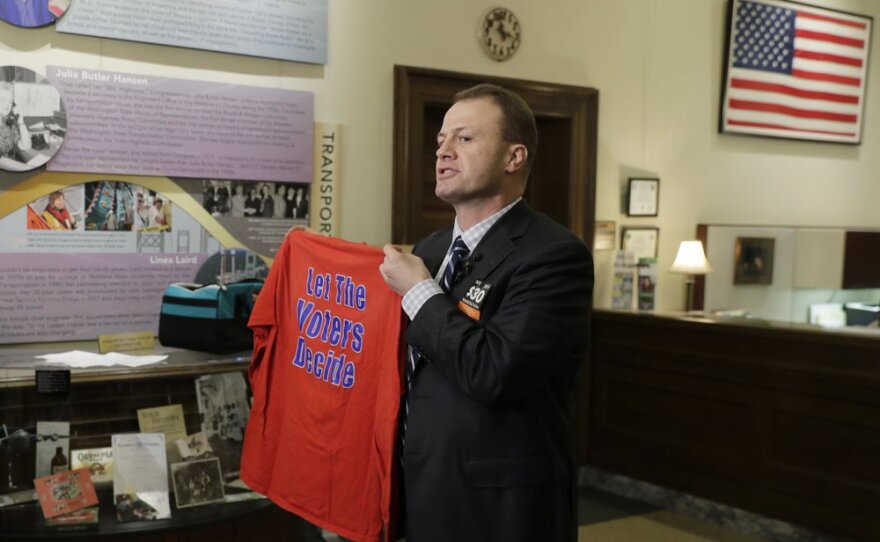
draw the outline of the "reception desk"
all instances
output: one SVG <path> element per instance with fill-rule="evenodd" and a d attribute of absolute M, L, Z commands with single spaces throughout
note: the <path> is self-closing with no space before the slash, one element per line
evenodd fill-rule
<path fill-rule="evenodd" d="M 829 330 L 811 326 L 739 319 L 714 319 L 616 311 L 595 310 L 593 318 L 593 346 L 589 372 L 587 464 L 814 529 L 860 540 L 880 540 L 880 330 Z"/>

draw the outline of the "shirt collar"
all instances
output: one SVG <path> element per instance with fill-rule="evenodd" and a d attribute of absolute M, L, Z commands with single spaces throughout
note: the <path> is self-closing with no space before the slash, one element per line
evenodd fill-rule
<path fill-rule="evenodd" d="M 474 251 L 482 239 L 495 223 L 514 206 L 522 200 L 522 196 L 515 200 L 497 212 L 465 231 L 461 230 L 457 217 L 454 222 L 452 238 L 453 240 L 460 235 L 472 253 Z"/>

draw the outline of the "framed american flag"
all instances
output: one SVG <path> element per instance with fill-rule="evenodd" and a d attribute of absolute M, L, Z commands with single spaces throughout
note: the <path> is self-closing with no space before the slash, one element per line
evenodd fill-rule
<path fill-rule="evenodd" d="M 726 64 L 721 111 L 721 132 L 818 141 L 859 144 L 861 140 L 868 63 L 873 19 L 867 16 L 833 10 L 785 0 L 731 0 Z"/>

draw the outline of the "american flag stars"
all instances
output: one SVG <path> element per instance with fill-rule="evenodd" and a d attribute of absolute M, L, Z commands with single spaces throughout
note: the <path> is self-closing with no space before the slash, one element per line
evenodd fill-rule
<path fill-rule="evenodd" d="M 736 27 L 736 45 L 733 52 L 734 65 L 738 67 L 761 69 L 783 73 L 788 73 L 792 66 L 793 52 L 795 11 L 789 9 L 750 2 L 744 2 L 739 5 Z"/>

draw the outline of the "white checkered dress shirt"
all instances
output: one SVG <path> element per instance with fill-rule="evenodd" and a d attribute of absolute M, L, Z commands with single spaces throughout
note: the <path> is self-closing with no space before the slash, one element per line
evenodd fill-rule
<path fill-rule="evenodd" d="M 455 239 L 460 235 L 472 254 L 484 236 L 495 223 L 523 198 L 517 198 L 516 200 L 489 217 L 465 231 L 462 231 L 456 217 L 450 243 L 445 257 L 436 274 L 434 279 L 425 279 L 414 286 L 402 297 L 402 307 L 412 321 L 418 312 L 427 300 L 435 295 L 444 294 L 439 284 L 452 253 L 452 245 Z"/>

